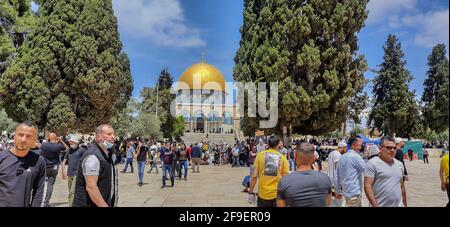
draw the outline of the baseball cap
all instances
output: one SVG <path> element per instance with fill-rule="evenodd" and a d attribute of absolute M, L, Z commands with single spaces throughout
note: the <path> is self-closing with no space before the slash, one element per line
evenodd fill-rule
<path fill-rule="evenodd" d="M 79 140 L 79 137 L 74 134 L 71 134 L 67 137 L 69 138 L 68 141 L 70 141 L 77 142 L 78 144 Z"/>
<path fill-rule="evenodd" d="M 396 144 L 404 141 L 403 140 L 403 139 L 398 137 L 396 139 L 395 137 L 395 142 Z"/>

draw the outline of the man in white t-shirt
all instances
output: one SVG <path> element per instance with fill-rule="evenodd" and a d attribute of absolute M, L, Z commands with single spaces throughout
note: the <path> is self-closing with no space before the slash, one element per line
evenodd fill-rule
<path fill-rule="evenodd" d="M 335 185 L 337 185 L 337 175 L 336 177 L 337 170 L 337 164 L 339 161 L 342 155 L 346 152 L 347 148 L 347 144 L 344 142 L 340 142 L 338 145 L 338 149 L 331 152 L 328 156 L 328 175 L 331 181 L 332 185 L 333 192 L 332 195 L 332 202 L 331 207 L 341 207 L 342 205 L 342 200 L 341 196 L 335 194 L 334 191 Z"/>

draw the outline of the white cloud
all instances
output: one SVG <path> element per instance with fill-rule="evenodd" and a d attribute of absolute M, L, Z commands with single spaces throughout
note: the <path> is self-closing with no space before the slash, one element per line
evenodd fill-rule
<path fill-rule="evenodd" d="M 424 14 L 418 14 L 410 16 L 406 16 L 401 19 L 402 24 L 407 27 L 416 28 L 418 31 L 415 37 L 415 44 L 424 47 L 431 47 L 439 43 L 445 43 L 448 47 L 449 41 L 449 11 L 447 8 L 446 10 L 436 11 L 431 11 Z"/>
<path fill-rule="evenodd" d="M 405 11 L 412 11 L 416 8 L 417 0 L 370 0 L 367 7 L 369 11 L 367 22 L 368 25 L 374 24 L 383 21 L 383 20 L 392 16 L 397 13 Z"/>
<path fill-rule="evenodd" d="M 197 47 L 206 45 L 205 41 L 201 38 L 199 29 L 191 28 L 186 25 L 182 8 L 179 0 L 113 0 L 113 7 L 118 20 L 119 26 L 123 34 L 124 35 L 136 38 L 147 38 L 156 45 L 174 47 Z"/>

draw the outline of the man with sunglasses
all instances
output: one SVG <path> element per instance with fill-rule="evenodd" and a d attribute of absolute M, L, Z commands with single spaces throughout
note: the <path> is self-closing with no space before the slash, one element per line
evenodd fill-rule
<path fill-rule="evenodd" d="M 403 177 L 403 164 L 395 158 L 397 148 L 395 143 L 395 139 L 390 137 L 382 137 L 380 143 L 380 152 L 378 156 L 373 158 L 368 161 L 365 169 L 364 188 L 371 207 L 407 207 L 406 192 Z"/>
<path fill-rule="evenodd" d="M 30 152 L 30 148 L 34 146 L 37 140 L 37 126 L 30 122 L 26 122 L 19 124 L 16 128 L 14 138 L 14 145 L 11 149 L 0 152 L 0 207 L 40 207 L 42 204 L 44 193 L 44 189 L 46 174 L 46 168 L 45 161 L 43 157 L 33 152 Z"/>

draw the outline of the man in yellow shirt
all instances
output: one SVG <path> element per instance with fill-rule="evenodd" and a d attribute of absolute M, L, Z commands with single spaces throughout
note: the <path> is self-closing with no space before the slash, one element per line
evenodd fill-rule
<path fill-rule="evenodd" d="M 449 155 L 448 153 L 442 157 L 440 165 L 440 173 L 441 187 L 442 191 L 447 191 L 447 194 L 449 201 L 446 206 L 447 208 L 449 207 L 450 199 L 449 180 Z"/>
<path fill-rule="evenodd" d="M 257 154 L 254 163 L 254 170 L 252 175 L 250 185 L 249 192 L 251 199 L 249 200 L 254 200 L 255 193 L 253 193 L 254 188 L 259 178 L 258 191 L 257 207 L 276 207 L 276 202 L 278 183 L 282 177 L 288 174 L 289 169 L 289 165 L 286 157 L 279 152 L 278 152 L 280 140 L 277 136 L 271 135 L 268 142 L 269 149 L 266 150 Z"/>

